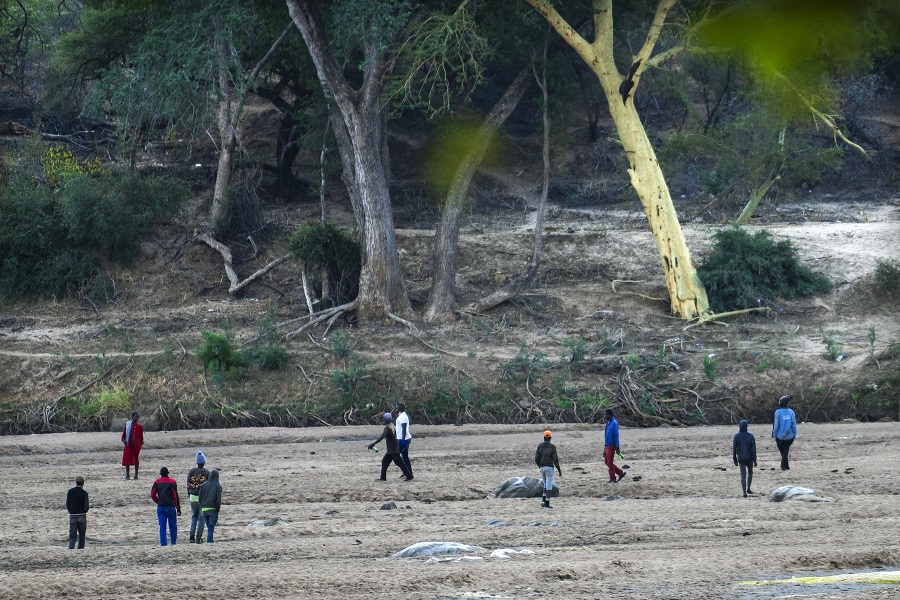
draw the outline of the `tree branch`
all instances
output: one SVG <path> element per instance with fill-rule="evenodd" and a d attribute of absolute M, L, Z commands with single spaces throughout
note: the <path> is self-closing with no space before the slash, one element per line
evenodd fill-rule
<path fill-rule="evenodd" d="M 678 0 L 661 0 L 658 6 L 643 46 L 639 52 L 633 59 L 633 63 L 640 61 L 641 65 L 637 70 L 635 74 L 635 80 L 639 78 L 641 73 L 646 69 L 648 60 L 650 59 L 662 28 L 668 13 Z"/>

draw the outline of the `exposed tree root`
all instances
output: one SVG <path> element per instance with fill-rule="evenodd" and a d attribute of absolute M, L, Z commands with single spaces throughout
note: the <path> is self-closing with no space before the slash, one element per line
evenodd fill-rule
<path fill-rule="evenodd" d="M 329 328 L 338 317 L 344 314 L 350 313 L 355 311 L 357 307 L 357 299 L 348 303 L 297 319 L 292 320 L 291 322 L 304 319 L 309 319 L 309 321 L 299 328 L 294 331 L 282 336 L 282 340 L 290 340 L 309 328 L 324 321 L 329 321 Z M 284 324 L 275 326 L 279 327 Z"/>
<path fill-rule="evenodd" d="M 634 292 L 624 291 L 618 291 L 616 288 L 616 283 L 643 283 L 642 281 L 632 280 L 613 280 L 611 283 L 611 288 L 613 293 L 618 294 L 624 294 L 631 295 L 643 298 L 648 300 L 662 302 L 667 302 L 667 299 L 649 296 L 642 294 Z"/>
<path fill-rule="evenodd" d="M 242 281 L 239 278 L 233 267 L 233 258 L 230 250 L 227 246 L 216 240 L 208 234 L 199 234 L 195 232 L 195 240 L 202 241 L 221 254 L 223 258 L 226 275 L 230 282 L 229 293 L 233 295 L 244 288 L 255 280 L 268 272 L 274 267 L 290 258 L 290 254 L 282 256 L 272 261 Z"/>
<path fill-rule="evenodd" d="M 711 322 L 722 325 L 727 325 L 716 320 L 718 319 L 757 311 L 770 313 L 772 308 L 766 307 L 755 307 L 751 308 L 720 313 L 702 315 L 687 325 L 682 330 L 684 331 L 695 326 L 706 323 Z"/>

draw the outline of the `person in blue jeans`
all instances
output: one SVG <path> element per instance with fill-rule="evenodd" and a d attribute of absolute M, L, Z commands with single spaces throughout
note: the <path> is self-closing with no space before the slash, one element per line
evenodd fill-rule
<path fill-rule="evenodd" d="M 219 482 L 219 469 L 214 469 L 210 472 L 208 480 L 200 486 L 199 495 L 200 511 L 206 525 L 207 531 L 206 543 L 213 543 L 214 530 L 216 525 L 221 504 L 222 492 L 222 488 Z"/>
<path fill-rule="evenodd" d="M 772 437 L 775 438 L 777 446 L 781 456 L 781 471 L 789 470 L 788 453 L 791 446 L 796 437 L 797 431 L 796 417 L 794 411 L 788 407 L 788 403 L 793 399 L 793 395 L 784 395 L 779 400 L 779 407 L 774 413 Z"/>
<path fill-rule="evenodd" d="M 177 516 L 181 516 L 181 504 L 177 489 L 177 484 L 175 480 L 169 477 L 169 470 L 164 466 L 160 471 L 160 477 L 156 479 L 151 489 L 150 497 L 157 505 L 157 513 L 161 546 L 167 546 L 166 528 L 168 528 L 171 545 L 176 545 L 177 539 Z"/>

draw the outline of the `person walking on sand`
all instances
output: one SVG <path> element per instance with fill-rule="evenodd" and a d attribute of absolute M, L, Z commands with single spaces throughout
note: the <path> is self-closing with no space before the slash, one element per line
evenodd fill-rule
<path fill-rule="evenodd" d="M 169 470 L 163 466 L 160 471 L 160 477 L 156 479 L 151 489 L 150 497 L 157 505 L 157 513 L 161 546 L 167 546 L 166 528 L 168 524 L 169 535 L 172 546 L 176 545 L 177 539 L 177 516 L 181 516 L 181 501 L 178 494 L 176 481 L 169 477 Z"/>
<path fill-rule="evenodd" d="M 794 398 L 790 394 L 782 396 L 779 400 L 779 407 L 774 413 L 772 437 L 775 438 L 777 446 L 781 456 L 781 471 L 789 470 L 789 465 L 788 456 L 789 450 L 796 437 L 797 431 L 796 417 L 794 411 L 788 407 L 788 403 Z"/>
<path fill-rule="evenodd" d="M 409 472 L 412 473 L 412 468 L 408 453 L 412 437 L 410 430 L 410 420 L 405 408 L 404 403 L 400 402 L 396 406 L 397 415 L 396 422 L 396 426 L 401 458 L 406 465 Z"/>
<path fill-rule="evenodd" d="M 561 471 L 558 459 L 557 449 L 555 445 L 551 443 L 552 433 L 548 430 L 543 432 L 543 442 L 538 445 L 535 454 L 535 462 L 539 468 L 543 481 L 542 507 L 546 509 L 552 509 L 549 498 L 550 498 L 554 482 L 554 465 L 561 477 Z"/>
<path fill-rule="evenodd" d="M 386 481 L 386 475 L 388 467 L 392 461 L 398 466 L 403 473 L 405 482 L 413 480 L 413 476 L 400 456 L 400 450 L 395 427 L 393 422 L 391 413 L 384 413 L 383 418 L 384 427 L 382 435 L 368 446 L 371 451 L 380 440 L 385 440 L 386 447 L 386 451 L 381 463 L 381 473 L 379 481 Z"/>
<path fill-rule="evenodd" d="M 616 483 L 624 478 L 627 473 L 614 464 L 615 454 L 620 452 L 619 441 L 619 426 L 611 408 L 605 409 L 605 421 L 606 419 L 605 432 L 604 461 L 608 468 L 609 478 L 609 483 Z"/>
<path fill-rule="evenodd" d="M 187 478 L 187 490 L 191 507 L 190 540 L 191 543 L 202 543 L 205 522 L 201 514 L 199 495 L 200 488 L 208 479 L 211 473 L 205 468 L 206 458 L 202 451 L 198 451 L 195 458 L 196 466 L 189 471 Z"/>
<path fill-rule="evenodd" d="M 220 474 L 219 469 L 213 469 L 210 473 L 207 481 L 202 484 L 199 491 L 200 505 L 201 513 L 206 525 L 207 532 L 206 543 L 214 543 L 214 530 L 217 524 L 218 516 L 220 510 L 222 495 L 222 488 L 219 482 L 219 478 Z"/>
<path fill-rule="evenodd" d="M 77 538 L 78 549 L 84 549 L 85 545 L 86 529 L 87 521 L 86 517 L 89 510 L 89 501 L 88 494 L 83 488 L 85 480 L 81 475 L 75 478 L 75 487 L 68 490 L 66 500 L 66 505 L 69 515 L 69 530 L 68 547 L 70 550 L 75 548 Z"/>
<path fill-rule="evenodd" d="M 130 466 L 134 466 L 134 479 L 138 480 L 139 459 L 139 455 L 144 442 L 143 434 L 144 430 L 143 426 L 139 422 L 139 414 L 133 411 L 131 420 L 126 423 L 121 438 L 124 445 L 122 464 L 126 470 L 126 480 L 131 479 L 130 474 Z"/>
<path fill-rule="evenodd" d="M 753 469 L 757 464 L 756 444 L 754 435 L 748 432 L 748 421 L 746 419 L 739 421 L 739 432 L 733 436 L 733 461 L 735 466 L 739 466 L 740 470 L 740 477 L 743 496 L 745 498 L 753 494 L 752 489 Z"/>

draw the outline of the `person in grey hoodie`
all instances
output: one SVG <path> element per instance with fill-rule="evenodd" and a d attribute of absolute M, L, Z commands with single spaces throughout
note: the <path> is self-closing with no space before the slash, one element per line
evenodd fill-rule
<path fill-rule="evenodd" d="M 745 498 L 753 494 L 751 489 L 753 476 L 753 467 L 757 466 L 757 459 L 755 438 L 752 434 L 748 432 L 748 420 L 741 420 L 739 424 L 739 432 L 733 437 L 733 457 L 734 465 L 740 467 L 741 487 Z"/>
<path fill-rule="evenodd" d="M 210 472 L 208 480 L 200 486 L 199 495 L 200 511 L 205 523 L 207 530 L 206 543 L 213 543 L 214 529 L 217 523 L 222 497 L 222 488 L 219 482 L 219 469 L 214 469 Z"/>

